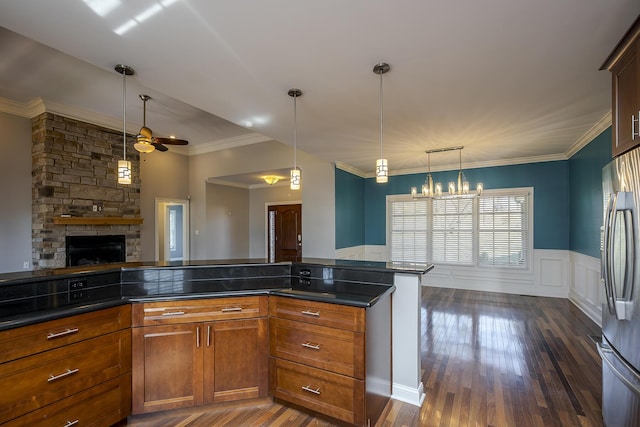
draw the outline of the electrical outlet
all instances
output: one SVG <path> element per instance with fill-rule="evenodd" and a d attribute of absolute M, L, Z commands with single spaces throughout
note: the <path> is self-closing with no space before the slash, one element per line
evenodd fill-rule
<path fill-rule="evenodd" d="M 29 261 L 25 261 L 23 264 L 23 269 L 29 269 L 30 267 L 30 263 Z"/>
<path fill-rule="evenodd" d="M 93 212 L 97 212 L 98 211 L 98 207 L 97 205 L 93 205 L 92 208 Z"/>

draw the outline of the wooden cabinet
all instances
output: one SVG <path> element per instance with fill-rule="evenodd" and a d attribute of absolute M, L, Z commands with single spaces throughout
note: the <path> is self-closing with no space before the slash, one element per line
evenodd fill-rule
<path fill-rule="evenodd" d="M 254 397 L 265 396 L 268 392 L 267 374 L 268 354 L 267 296 L 210 299 L 144 303 L 133 305 L 134 328 L 132 332 L 133 372 L 132 388 L 133 400 L 133 413 L 144 413 Z"/>
<path fill-rule="evenodd" d="M 265 317 L 256 319 L 222 321 L 205 324 L 206 341 L 204 365 L 204 404 L 266 396 L 268 392 L 268 321 Z"/>
<path fill-rule="evenodd" d="M 601 68 L 611 71 L 612 75 L 612 154 L 616 156 L 640 145 L 640 16 L 625 35 L 604 63 Z"/>
<path fill-rule="evenodd" d="M 271 296 L 269 302 L 270 326 L 270 389 L 274 397 L 355 425 L 374 425 L 389 399 L 391 386 L 390 382 L 391 368 L 390 328 L 382 328 L 378 331 L 368 330 L 366 324 L 390 324 L 390 299 L 386 298 L 368 309 L 342 305 Z"/>
<path fill-rule="evenodd" d="M 122 306 L 4 331 L 0 335 L 0 407 L 0 423 L 9 422 L 9 425 L 34 425 L 39 420 L 65 419 L 65 421 L 83 425 L 110 425 L 130 415 L 130 381 L 131 363 L 130 306 Z"/>

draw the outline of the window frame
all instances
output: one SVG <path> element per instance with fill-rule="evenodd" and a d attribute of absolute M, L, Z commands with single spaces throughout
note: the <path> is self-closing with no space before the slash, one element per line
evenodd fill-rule
<path fill-rule="evenodd" d="M 485 190 L 481 196 L 472 199 L 472 242 L 471 246 L 472 254 L 470 264 L 445 262 L 436 264 L 446 266 L 464 268 L 495 269 L 507 271 L 530 271 L 532 267 L 534 236 L 534 187 L 516 187 Z M 527 196 L 527 233 L 526 252 L 523 265 L 481 265 L 479 259 L 480 240 L 479 219 L 479 198 L 483 196 L 495 197 L 500 196 Z M 386 195 L 386 251 L 387 259 L 391 261 L 393 252 L 392 227 L 392 208 L 394 202 L 409 202 L 413 200 L 410 194 Z M 427 242 L 432 242 L 433 230 L 433 205 L 429 203 L 427 209 Z M 433 263 L 432 258 L 433 247 L 431 243 L 426 249 L 427 258 L 424 262 Z"/>

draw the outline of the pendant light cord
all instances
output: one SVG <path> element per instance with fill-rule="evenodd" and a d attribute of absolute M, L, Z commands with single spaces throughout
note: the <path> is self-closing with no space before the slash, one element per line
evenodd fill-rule
<path fill-rule="evenodd" d="M 380 79 L 380 159 L 383 159 L 383 105 L 383 85 L 382 78 L 383 72 L 381 69 L 379 73 Z"/>
<path fill-rule="evenodd" d="M 123 69 L 122 73 L 123 77 L 123 158 L 126 162 L 126 70 Z"/>
<path fill-rule="evenodd" d="M 297 96 L 294 92 L 293 99 L 294 97 L 294 168 L 298 167 L 297 166 L 296 147 L 297 149 Z"/>

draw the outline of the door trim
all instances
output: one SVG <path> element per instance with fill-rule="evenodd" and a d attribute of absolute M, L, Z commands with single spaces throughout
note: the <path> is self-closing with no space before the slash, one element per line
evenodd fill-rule
<path fill-rule="evenodd" d="M 166 223 L 161 221 L 161 213 L 164 208 L 169 205 L 182 205 L 184 210 L 183 215 L 183 261 L 188 261 L 190 258 L 190 242 L 189 238 L 190 234 L 190 199 L 185 199 L 167 198 L 155 197 L 155 228 L 154 232 L 155 236 L 155 261 L 160 261 L 160 230 L 166 228 Z"/>
<path fill-rule="evenodd" d="M 291 200 L 276 202 L 278 201 L 269 202 L 265 202 L 264 213 L 263 215 L 264 219 L 264 228 L 265 232 L 264 237 L 264 258 L 268 260 L 269 251 L 268 244 L 269 246 L 269 241 L 268 237 L 269 233 L 269 224 L 268 220 L 269 212 L 269 207 L 277 205 L 301 205 L 301 211 L 303 208 L 303 204 L 301 199 L 299 200 Z"/>

